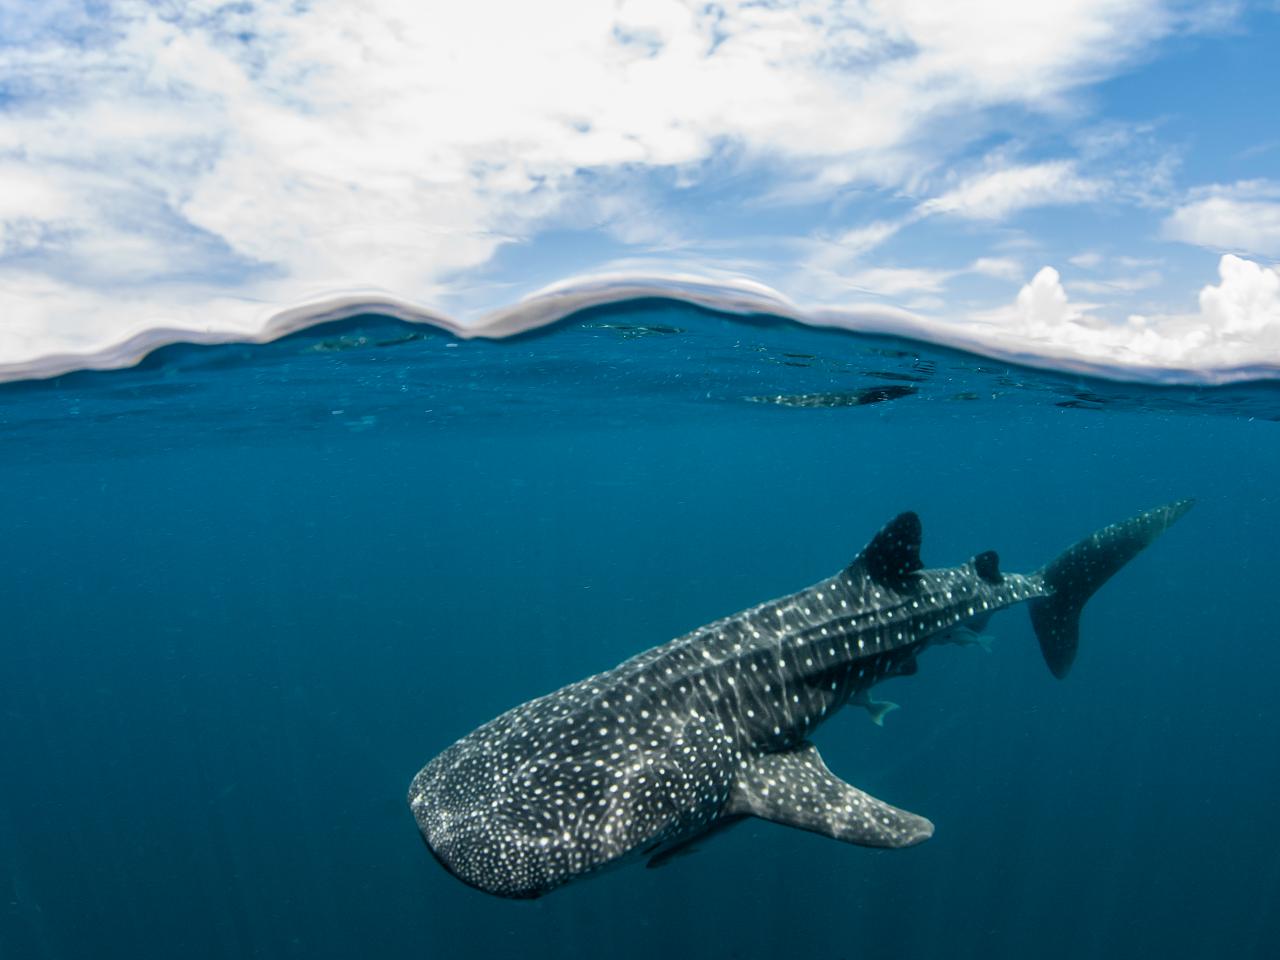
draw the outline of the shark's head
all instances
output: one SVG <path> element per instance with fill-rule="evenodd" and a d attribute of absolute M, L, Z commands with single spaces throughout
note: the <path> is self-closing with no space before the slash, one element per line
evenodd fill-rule
<path fill-rule="evenodd" d="M 612 864 L 642 843 L 662 841 L 670 825 L 670 804 L 659 775 L 661 764 L 650 766 L 634 759 L 617 741 L 617 729 L 603 724 L 598 728 L 530 722 L 530 715 L 563 710 L 554 699 L 542 698 L 506 714 L 452 745 L 419 772 L 410 786 L 408 800 L 422 836 L 434 856 L 450 873 L 479 890 L 506 898 L 536 898 L 569 881 Z"/>
<path fill-rule="evenodd" d="M 505 789 L 483 769 L 483 763 L 456 750 L 447 753 L 417 774 L 409 790 L 409 802 L 422 837 L 436 860 L 458 879 L 482 891 L 502 897 L 525 899 L 539 897 L 573 876 L 574 863 L 562 839 L 536 824 L 536 815 L 525 805 L 510 802 Z"/>

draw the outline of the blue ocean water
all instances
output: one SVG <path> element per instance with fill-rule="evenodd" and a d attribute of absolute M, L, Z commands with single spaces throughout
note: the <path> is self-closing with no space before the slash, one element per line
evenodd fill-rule
<path fill-rule="evenodd" d="M 1280 948 L 1280 839 L 1272 820 L 1280 778 L 1275 689 L 1280 394 L 1273 383 L 1209 390 L 1115 384 L 1011 367 L 927 346 L 646 301 L 589 313 L 505 342 L 465 341 L 379 317 L 357 317 L 262 346 L 166 347 L 136 369 L 1 387 L 0 627 L 0 957 L 706 957 L 1276 956 Z M 449 743 L 499 712 L 725 614 L 804 586 L 842 567 L 888 517 L 910 508 L 924 519 L 926 565 L 950 565 L 993 547 L 1007 570 L 1030 571 L 1097 527 L 1184 495 L 1198 506 L 1090 601 L 1073 675 L 1059 683 L 1045 670 L 1023 608 L 996 616 L 994 653 L 949 647 L 926 652 L 918 675 L 886 682 L 876 693 L 903 704 L 878 729 L 856 708 L 833 717 L 814 738 L 837 775 L 935 822 L 936 837 L 916 849 L 878 852 L 753 820 L 660 869 L 620 868 L 525 903 L 488 898 L 446 875 L 423 847 L 403 797 L 412 774 Z"/>

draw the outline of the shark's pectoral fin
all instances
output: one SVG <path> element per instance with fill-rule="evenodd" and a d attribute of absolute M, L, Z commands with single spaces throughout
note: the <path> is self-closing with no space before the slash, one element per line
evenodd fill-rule
<path fill-rule="evenodd" d="M 869 847 L 896 848 L 913 845 L 929 838 L 934 831 L 930 820 L 892 806 L 840 780 L 831 773 L 813 745 L 805 744 L 793 751 L 756 756 L 745 764 L 738 777 L 726 814 L 753 816 L 825 835 L 843 841 Z"/>

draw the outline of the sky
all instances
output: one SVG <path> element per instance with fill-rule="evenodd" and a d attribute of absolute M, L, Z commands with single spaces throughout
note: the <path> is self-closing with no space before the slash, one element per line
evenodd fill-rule
<path fill-rule="evenodd" d="M 920 330 L 1004 353 L 1098 360 L 1126 370 L 1214 380 L 1280 362 L 1280 130 L 1273 99 L 1280 82 L 1280 2 L 1160 2 L 1156 0 L 683 2 L 679 0 L 468 0 L 307 0 L 136 2 L 0 0 L 0 377 L 23 375 L 53 356 L 89 357 L 157 329 L 251 337 L 287 310 L 373 293 L 471 328 L 550 285 L 571 289 L 584 278 L 679 278 L 782 297 L 800 313 L 827 307 L 852 327 L 865 318 L 904 317 Z"/>

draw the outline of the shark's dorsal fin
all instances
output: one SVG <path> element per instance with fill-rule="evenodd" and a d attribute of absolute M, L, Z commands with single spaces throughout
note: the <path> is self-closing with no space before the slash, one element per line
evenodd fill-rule
<path fill-rule="evenodd" d="M 740 771 L 725 813 L 729 816 L 749 815 L 814 832 L 843 841 L 869 847 L 895 848 L 913 845 L 929 838 L 934 831 L 930 820 L 892 806 L 840 780 L 831 773 L 812 744 L 805 743 L 792 751 L 755 756 L 746 761 Z"/>
<path fill-rule="evenodd" d="M 913 512 L 904 512 L 895 517 L 880 530 L 854 561 L 853 566 L 861 565 L 873 581 L 886 586 L 901 586 L 923 566 L 920 557 L 920 548 L 922 540 L 922 526 L 918 515 Z"/>
<path fill-rule="evenodd" d="M 982 579 L 990 583 L 997 584 L 1003 582 L 1003 576 L 999 570 L 999 558 L 997 553 L 991 549 L 975 556 L 972 562 L 976 572 Z"/>

